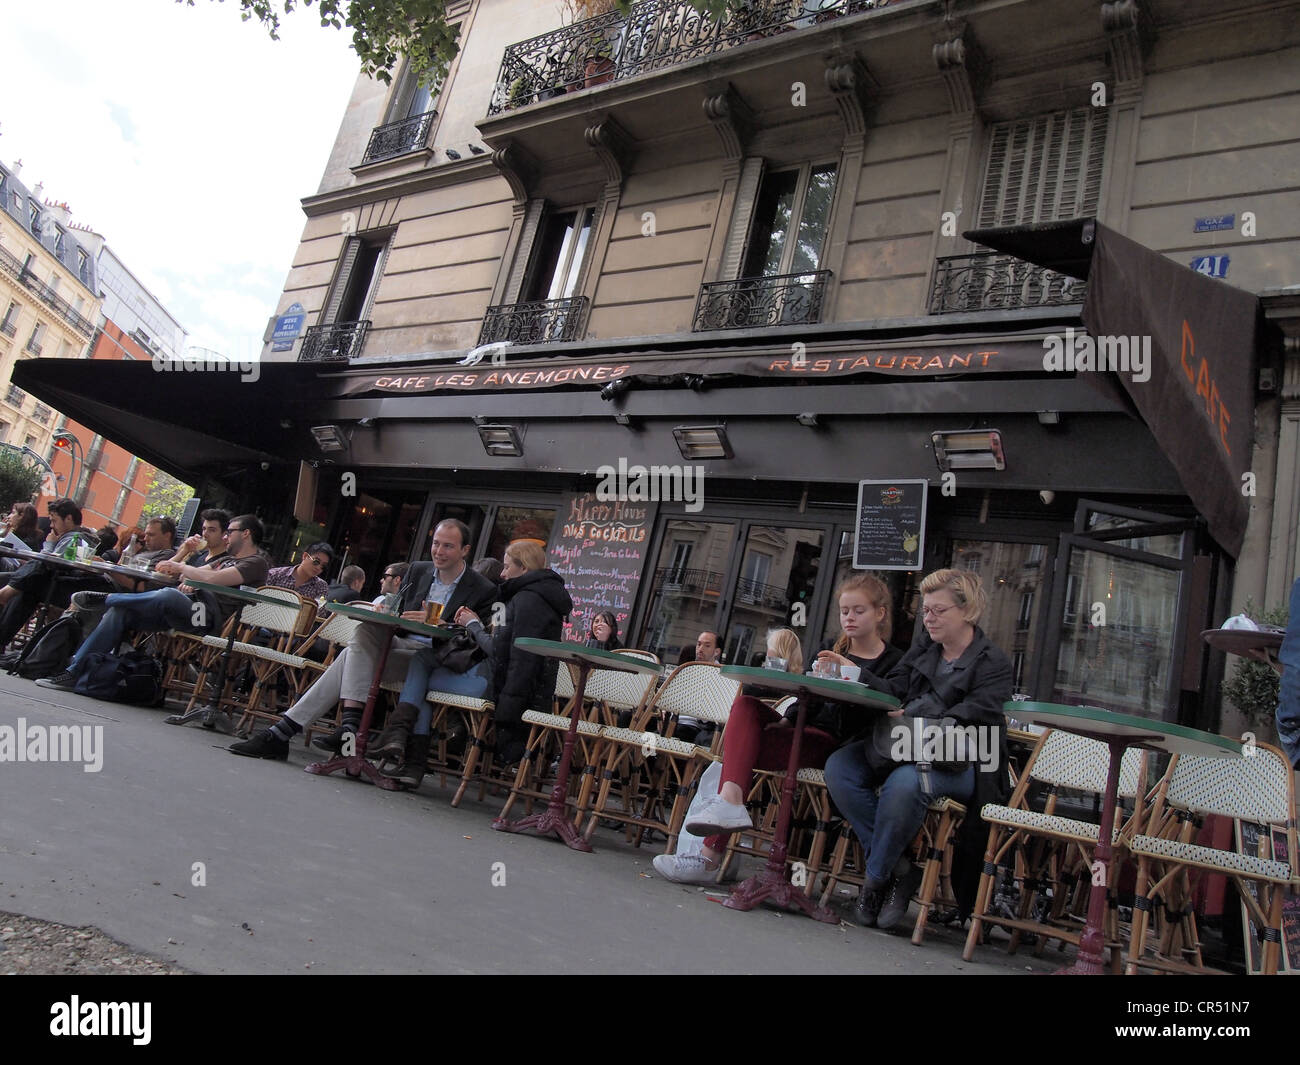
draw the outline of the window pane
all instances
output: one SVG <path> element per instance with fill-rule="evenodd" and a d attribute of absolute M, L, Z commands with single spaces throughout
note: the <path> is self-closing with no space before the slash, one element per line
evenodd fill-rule
<path fill-rule="evenodd" d="M 1183 538 L 1181 534 L 1172 533 L 1154 536 L 1145 536 L 1114 540 L 1107 539 L 1107 543 L 1177 559 L 1182 557 Z M 1137 520 L 1096 511 L 1090 511 L 1088 515 L 1088 530 L 1093 533 L 1103 532 L 1133 526 L 1140 526 L 1144 523 Z"/>
<path fill-rule="evenodd" d="M 743 273 L 747 277 L 769 276 L 781 273 L 780 267 L 794 208 L 794 197 L 798 180 L 798 171 L 785 171 L 764 176 L 753 219 L 750 246 Z"/>
<path fill-rule="evenodd" d="M 799 225 L 798 237 L 790 272 L 799 273 L 818 269 L 829 223 L 836 179 L 835 165 L 829 164 L 812 169 Z"/>
<path fill-rule="evenodd" d="M 1043 580 L 1043 544 L 956 540 L 953 545 L 953 566 L 978 572 L 988 598 L 988 608 L 978 623 L 990 640 L 1013 659 L 1013 688 L 1016 693 L 1031 694 L 1037 665 L 1036 650 L 1038 642 L 1034 628 Z"/>
<path fill-rule="evenodd" d="M 503 560 L 505 548 L 512 542 L 523 539 L 538 540 L 544 550 L 549 541 L 556 514 L 555 508 L 503 507 L 497 510 L 485 553 L 487 557 Z"/>
<path fill-rule="evenodd" d="M 765 649 L 765 636 L 768 629 L 792 628 L 803 643 L 805 659 L 810 657 L 808 611 L 816 585 L 824 534 L 821 530 L 755 526 L 750 529 L 741 566 L 741 575 L 734 593 L 732 614 L 724 643 L 724 661 L 743 665 L 761 664 Z M 802 604 L 803 609 L 796 611 L 795 604 Z"/>
<path fill-rule="evenodd" d="M 594 209 L 589 208 L 584 212 L 581 229 L 577 238 L 576 246 L 573 247 L 563 288 L 555 298 L 571 298 L 577 289 L 578 281 L 590 235 L 594 213 Z"/>
<path fill-rule="evenodd" d="M 658 655 L 665 664 L 676 665 L 686 651 L 693 658 L 695 641 L 701 631 L 715 629 L 723 584 L 735 534 L 735 525 L 682 520 L 667 521 L 659 555 L 653 575 L 653 597 L 646 615 L 646 630 L 636 645 Z"/>
<path fill-rule="evenodd" d="M 532 269 L 532 276 L 523 296 L 525 300 L 542 300 L 556 298 L 556 274 L 566 260 L 567 253 L 573 239 L 576 219 L 575 211 L 551 216 L 545 220 Z"/>

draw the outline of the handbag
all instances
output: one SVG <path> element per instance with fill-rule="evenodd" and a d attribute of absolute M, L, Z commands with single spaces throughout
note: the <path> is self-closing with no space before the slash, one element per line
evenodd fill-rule
<path fill-rule="evenodd" d="M 437 664 L 455 673 L 466 673 L 476 664 L 486 658 L 486 654 L 479 646 L 475 638 L 465 628 L 457 628 L 450 639 L 440 644 L 436 654 Z"/>

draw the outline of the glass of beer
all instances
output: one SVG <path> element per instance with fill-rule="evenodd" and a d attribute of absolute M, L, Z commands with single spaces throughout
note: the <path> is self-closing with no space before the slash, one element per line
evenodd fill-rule
<path fill-rule="evenodd" d="M 428 625 L 435 625 L 439 624 L 441 618 L 443 607 L 443 603 L 430 599 L 424 601 L 425 614 L 424 623 Z"/>

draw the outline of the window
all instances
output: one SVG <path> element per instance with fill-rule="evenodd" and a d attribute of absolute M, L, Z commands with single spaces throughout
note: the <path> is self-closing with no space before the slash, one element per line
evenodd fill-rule
<path fill-rule="evenodd" d="M 742 273 L 743 277 L 761 277 L 810 272 L 819 268 L 829 224 L 836 182 L 836 165 L 830 163 L 768 173 L 762 180 L 753 213 L 750 239 Z"/>
<path fill-rule="evenodd" d="M 11 301 L 2 320 L 0 320 L 0 332 L 9 337 L 13 337 L 16 332 L 19 309 L 17 303 Z"/>
<path fill-rule="evenodd" d="M 15 406 L 21 408 L 27 394 L 19 387 L 11 384 L 8 389 L 6 396 L 6 401 Z"/>
<path fill-rule="evenodd" d="M 26 345 L 26 350 L 33 354 L 40 355 L 42 350 L 42 343 L 46 328 L 44 323 L 38 322 L 34 327 Z"/>
<path fill-rule="evenodd" d="M 78 275 L 81 281 L 89 286 L 90 280 L 89 258 L 86 252 L 79 248 L 77 252 L 78 266 Z"/>
<path fill-rule="evenodd" d="M 39 402 L 35 406 L 32 415 L 32 419 L 44 425 L 48 425 L 52 414 L 51 408 Z"/>
<path fill-rule="evenodd" d="M 370 308 L 382 274 L 382 263 L 388 242 L 387 236 L 382 238 L 370 237 L 352 237 L 345 248 L 334 291 L 326 308 L 324 324 L 356 322 L 365 318 Z"/>
<path fill-rule="evenodd" d="M 1082 107 L 994 125 L 989 132 L 989 145 L 979 217 L 979 228 L 1016 225 L 1096 215 L 1099 206 L 1108 111 L 1104 108 Z"/>
<path fill-rule="evenodd" d="M 30 449 L 34 450 L 38 439 L 33 435 L 30 434 L 25 437 L 24 446 Z"/>
<path fill-rule="evenodd" d="M 1033 591 L 1027 591 L 1022 594 L 1019 611 L 1017 619 L 1017 631 L 1025 631 L 1029 629 L 1032 618 L 1032 614 L 1034 595 Z"/>
<path fill-rule="evenodd" d="M 436 84 L 431 88 L 421 82 L 421 71 L 413 69 L 409 64 L 404 72 L 398 90 L 394 95 L 388 121 L 393 122 L 421 115 L 434 110 L 441 90 L 441 84 Z"/>
<path fill-rule="evenodd" d="M 534 248 L 533 261 L 522 297 L 523 302 L 570 298 L 576 293 L 586 252 L 589 244 L 594 215 L 594 207 L 581 207 L 576 209 L 551 214 L 545 218 Z"/>
<path fill-rule="evenodd" d="M 56 227 L 54 242 L 54 250 L 56 255 L 61 258 L 65 251 L 65 231 Z"/>
<path fill-rule="evenodd" d="M 31 233 L 39 235 L 40 230 L 41 216 L 40 208 L 36 201 L 29 201 L 29 226 Z"/>
<path fill-rule="evenodd" d="M 11 427 L 8 422 L 0 421 L 0 442 L 7 441 L 9 431 Z"/>

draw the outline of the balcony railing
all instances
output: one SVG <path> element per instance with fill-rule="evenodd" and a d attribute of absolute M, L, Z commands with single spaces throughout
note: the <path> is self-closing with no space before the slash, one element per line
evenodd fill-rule
<path fill-rule="evenodd" d="M 377 127 L 373 131 L 362 162 L 369 163 L 392 158 L 425 148 L 436 111 L 431 111 Z"/>
<path fill-rule="evenodd" d="M 16 333 L 16 323 L 6 321 L 4 322 L 0 322 L 0 332 L 9 337 L 14 337 Z"/>
<path fill-rule="evenodd" d="M 832 275 L 830 271 L 821 270 L 796 274 L 780 275 L 707 283 L 701 287 L 694 318 L 693 331 L 814 324 L 820 320 L 826 286 Z"/>
<path fill-rule="evenodd" d="M 37 403 L 31 416 L 36 421 L 42 424 L 48 424 L 52 414 L 52 409 L 42 403 Z"/>
<path fill-rule="evenodd" d="M 21 408 L 26 397 L 26 393 L 22 389 L 15 385 L 10 385 L 5 398 L 8 403 Z"/>
<path fill-rule="evenodd" d="M 987 253 L 938 258 L 928 308 L 932 315 L 990 310 L 1028 309 L 1083 303 L 1087 283 L 1014 257 Z"/>
<path fill-rule="evenodd" d="M 360 355 L 371 321 L 364 320 L 321 326 L 312 326 L 307 329 L 301 344 L 298 362 L 343 362 Z"/>
<path fill-rule="evenodd" d="M 24 266 L 23 262 L 13 255 L 6 249 L 0 247 L 0 268 L 12 276 L 34 293 L 45 303 L 78 331 L 88 337 L 94 333 L 95 325 L 79 313 L 65 300 L 46 284 L 40 281 Z"/>
<path fill-rule="evenodd" d="M 659 567 L 655 572 L 654 586 L 666 594 L 687 595 L 720 595 L 722 583 L 722 572 L 700 568 Z"/>
<path fill-rule="evenodd" d="M 785 588 L 739 577 L 736 588 L 736 603 L 783 613 L 789 604 Z"/>
<path fill-rule="evenodd" d="M 33 337 L 25 344 L 25 351 L 39 357 L 42 353 L 43 347 L 40 341 Z"/>
<path fill-rule="evenodd" d="M 588 301 L 585 296 L 560 299 L 491 306 L 486 310 L 477 345 L 509 341 L 516 344 L 533 344 L 574 340 L 580 336 Z"/>
<path fill-rule="evenodd" d="M 685 0 L 644 0 L 634 4 L 626 17 L 616 11 L 585 20 L 507 47 L 488 114 L 495 114 L 591 86 L 696 59 L 752 41 L 887 5 L 890 0 L 738 0 L 719 16 L 699 11 Z"/>

